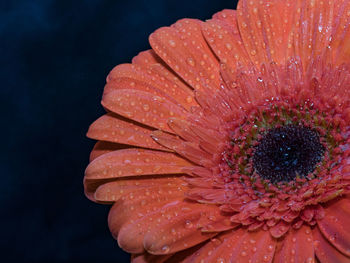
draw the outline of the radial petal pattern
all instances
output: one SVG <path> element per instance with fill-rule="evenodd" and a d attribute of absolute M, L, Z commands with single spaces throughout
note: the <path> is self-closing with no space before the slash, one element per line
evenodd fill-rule
<path fill-rule="evenodd" d="M 109 229 L 121 248 L 132 254 L 130 262 L 141 263 L 269 262 L 273 263 L 292 262 L 350 262 L 350 28 L 350 0 L 317 1 L 313 0 L 240 0 L 236 10 L 225 9 L 204 22 L 194 19 L 183 19 L 168 27 L 162 27 L 150 35 L 149 41 L 152 49 L 142 52 L 132 59 L 132 63 L 116 66 L 108 76 L 101 103 L 108 112 L 93 123 L 88 130 L 87 136 L 98 141 L 91 153 L 84 180 L 85 194 L 92 201 L 112 205 L 108 219 Z"/>

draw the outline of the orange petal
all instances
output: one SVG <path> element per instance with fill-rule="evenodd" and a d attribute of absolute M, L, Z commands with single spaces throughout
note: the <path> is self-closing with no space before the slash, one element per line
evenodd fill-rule
<path fill-rule="evenodd" d="M 296 10 L 296 0 L 275 0 L 271 1 L 249 0 L 243 0 L 239 2 L 237 9 L 239 30 L 247 50 L 248 54 L 253 62 L 259 66 L 263 63 L 274 61 L 279 64 L 284 64 L 289 57 L 294 55 L 293 42 L 293 36 L 298 34 L 298 30 L 306 25 L 301 23 L 296 25 L 294 16 L 298 17 Z M 302 1 L 311 3 L 316 1 Z M 307 22 L 311 24 L 317 21 Z M 313 35 L 307 34 L 309 38 Z"/>
<path fill-rule="evenodd" d="M 310 263 L 315 262 L 314 257 L 314 250 L 313 239 L 311 230 L 309 226 L 304 225 L 300 229 L 296 230 L 292 229 L 288 233 L 283 240 L 280 241 L 277 247 L 276 252 L 273 263 L 296 262 L 308 262 Z"/>
<path fill-rule="evenodd" d="M 125 223 L 121 228 L 118 234 L 118 243 L 123 249 L 129 252 L 138 252 L 142 251 L 144 247 L 153 253 L 160 254 L 177 252 L 193 246 L 215 235 L 214 231 L 201 234 L 200 226 L 201 226 L 204 220 L 209 220 L 205 212 L 194 212 L 177 215 L 176 220 L 170 222 L 169 220 L 173 214 L 183 213 L 180 209 L 189 209 L 190 205 L 183 206 L 177 202 L 164 205 L 160 210 L 155 211 L 155 212 L 129 223 Z M 158 232 L 160 231 L 169 238 L 164 237 L 160 240 L 156 241 L 153 240 L 153 236 L 158 237 Z M 193 213 L 201 213 L 202 217 L 198 221 L 198 216 L 194 216 Z M 157 243 L 160 242 L 161 251 L 160 253 Z M 162 243 L 168 243 L 167 247 Z M 149 247 L 149 242 L 153 242 Z"/>
<path fill-rule="evenodd" d="M 155 186 L 149 188 L 136 190 L 121 197 L 112 207 L 109 213 L 108 220 L 110 230 L 115 239 L 120 238 L 118 234 L 122 226 L 132 224 L 139 219 L 145 218 L 162 209 L 163 206 L 168 206 L 182 201 L 184 197 L 184 188 L 178 187 Z M 119 244 L 123 243 L 126 247 L 124 249 L 137 246 L 135 242 L 128 243 L 121 240 Z M 142 251 L 142 247 L 138 246 L 139 251 Z"/>
<path fill-rule="evenodd" d="M 264 13 L 260 14 L 262 5 L 261 6 L 258 0 L 249 1 L 245 0 L 241 0 L 238 4 L 237 9 L 237 19 L 239 30 L 248 54 L 253 62 L 255 64 L 259 66 L 263 63 L 267 62 L 272 61 L 269 44 L 267 40 L 266 31 L 262 26 L 262 22 L 260 17 Z M 266 3 L 261 1 L 262 4 Z M 279 19 L 279 25 L 281 22 Z"/>
<path fill-rule="evenodd" d="M 168 124 L 171 129 L 178 135 L 186 141 L 197 142 L 199 143 L 199 139 L 193 132 L 190 128 L 191 127 L 191 123 L 186 120 L 174 118 L 170 118 L 168 121 Z"/>
<path fill-rule="evenodd" d="M 290 228 L 290 224 L 283 221 L 280 221 L 279 223 L 273 226 L 269 229 L 270 232 L 273 237 L 278 238 L 282 237 L 283 235 L 287 233 Z"/>
<path fill-rule="evenodd" d="M 160 229 L 161 217 L 165 217 L 170 218 L 170 214 L 177 213 L 182 210 L 180 210 L 182 201 L 176 200 L 172 202 L 163 203 L 159 203 L 151 209 L 149 209 L 149 212 L 138 214 L 129 220 L 125 222 L 118 233 L 118 242 L 121 247 L 125 250 L 132 253 L 141 253 L 144 249 L 144 238 L 147 233 L 152 233 L 158 229 Z M 148 205 L 152 205 L 153 200 L 149 200 L 152 202 L 148 202 Z M 174 236 L 175 229 L 173 229 L 171 235 Z M 113 220 L 117 222 L 121 220 L 119 220 Z"/>
<path fill-rule="evenodd" d="M 315 252 L 318 259 L 321 263 L 350 263 L 350 258 L 341 253 L 334 247 L 323 237 L 321 233 L 317 227 L 316 226 L 313 230 L 313 237 L 315 245 Z"/>
<path fill-rule="evenodd" d="M 228 24 L 221 20 L 214 19 L 208 21 L 202 25 L 203 33 L 209 44 L 216 55 L 217 55 L 221 62 L 232 68 L 236 69 L 238 65 L 249 65 L 251 61 L 246 51 L 242 40 L 237 27 L 237 23 L 232 24 Z"/>
<path fill-rule="evenodd" d="M 206 128 L 196 125 L 185 120 L 178 119 L 174 118 L 170 118 L 168 122 L 169 127 L 177 134 L 184 139 L 191 142 L 195 142 L 200 144 L 203 149 L 210 153 L 215 153 L 220 150 L 220 144 L 223 144 L 224 140 L 224 136 L 218 132 L 211 129 Z"/>
<path fill-rule="evenodd" d="M 215 249 L 207 259 L 207 262 L 232 262 L 249 263 L 272 262 L 275 250 L 275 240 L 271 236 L 269 232 L 261 230 L 262 231 L 249 232 L 244 228 L 238 228 L 237 230 L 233 230 L 229 236 Z"/>
<path fill-rule="evenodd" d="M 230 230 L 229 232 L 223 233 L 220 234 L 211 239 L 202 246 L 199 250 L 194 253 L 189 257 L 185 259 L 183 263 L 201 263 L 206 262 L 210 263 L 207 261 L 208 257 L 212 254 L 212 252 L 224 242 L 227 241 L 225 240 L 233 234 Z"/>
<path fill-rule="evenodd" d="M 327 50 L 332 32 L 332 24 L 334 13 L 334 1 L 301 1 L 296 1 L 296 11 L 294 35 L 294 44 L 295 52 L 301 59 L 304 69 L 306 69 L 312 59 L 322 54 Z"/>
<path fill-rule="evenodd" d="M 147 68 L 151 67 L 154 65 L 161 64 L 165 69 L 166 67 L 166 65 L 161 59 L 154 51 L 155 50 L 150 49 L 150 50 L 143 51 L 141 52 L 136 56 L 132 59 L 132 63 L 138 65 L 143 66 L 141 67 Z"/>
<path fill-rule="evenodd" d="M 90 155 L 89 161 L 91 162 L 92 161 L 98 157 L 104 154 L 121 149 L 124 149 L 125 147 L 126 146 L 114 143 L 102 141 L 98 141 L 94 146 L 94 147 L 91 152 Z"/>
<path fill-rule="evenodd" d="M 196 143 L 188 142 L 182 140 L 174 136 L 170 136 L 164 132 L 158 131 L 152 132 L 152 137 L 155 141 L 164 146 L 176 152 L 187 159 L 193 162 L 201 165 L 207 167 L 211 167 L 213 164 L 212 159 L 212 155 L 202 150 Z"/>
<path fill-rule="evenodd" d="M 335 200 L 328 205 L 324 207 L 325 217 L 317 222 L 320 230 L 326 239 L 340 251 L 350 257 L 350 199 L 346 198 L 342 198 L 339 200 Z"/>
<path fill-rule="evenodd" d="M 165 80 L 167 81 L 164 86 L 168 85 L 168 89 L 172 92 L 168 93 L 176 97 L 176 93 L 182 94 L 178 101 L 188 110 L 193 106 L 196 106 L 197 104 L 194 98 L 193 89 L 188 85 L 184 81 L 178 77 L 175 72 L 170 69 L 159 57 L 152 49 L 147 51 L 141 52 L 132 60 L 133 64 L 140 65 L 144 68 L 151 71 L 150 72 L 159 76 L 161 81 Z"/>
<path fill-rule="evenodd" d="M 199 204 L 197 203 L 181 202 L 172 207 L 167 207 L 159 213 L 158 218 L 154 218 L 157 222 L 151 230 L 145 235 L 144 242 L 144 247 L 149 253 L 156 254 L 167 254 L 177 252 L 196 245 L 216 235 L 216 233 L 205 233 L 201 231 L 201 227 L 207 223 L 213 220 L 212 217 L 217 217 L 220 209 L 216 206 Z"/>
<path fill-rule="evenodd" d="M 202 34 L 200 26 L 202 22 L 198 20 L 188 19 L 184 19 L 179 21 L 171 27 L 164 27 L 159 29 L 149 36 L 150 43 L 153 49 L 164 61 L 169 66 L 179 75 L 192 87 L 195 89 L 200 89 L 204 88 L 215 89 L 219 88 L 221 80 L 219 72 L 219 65 L 217 60 L 207 44 Z"/>
<path fill-rule="evenodd" d="M 332 38 L 330 45 L 330 47 L 333 57 L 333 62 L 335 65 L 339 65 L 343 63 L 349 63 L 350 59 L 350 1 L 337 0 L 335 1 L 334 20 Z"/>
<path fill-rule="evenodd" d="M 204 188 L 195 187 L 189 190 L 186 194 L 188 197 L 194 200 L 197 200 L 202 203 L 209 203 L 220 204 L 224 203 L 227 199 L 227 192 L 229 192 L 229 190 L 223 189 L 213 189 L 212 185 L 209 183 L 213 181 L 211 180 L 207 180 L 210 182 L 206 182 L 208 188 Z M 191 178 L 187 181 L 191 182 Z M 203 180 L 201 177 L 199 180 Z"/>
<path fill-rule="evenodd" d="M 95 192 L 98 187 L 103 184 L 110 182 L 115 179 L 94 180 L 94 179 L 91 180 L 84 178 L 83 182 L 84 186 L 84 193 L 86 197 L 90 200 L 94 202 L 98 202 L 97 201 L 95 198 Z"/>
<path fill-rule="evenodd" d="M 88 137 L 93 139 L 125 144 L 130 145 L 153 149 L 162 150 L 168 150 L 167 148 L 163 147 L 157 143 L 152 139 L 150 135 L 152 130 L 147 127 L 143 127 L 132 122 L 123 120 L 119 117 L 112 113 L 108 113 L 98 119 L 91 125 L 87 134 Z"/>
<path fill-rule="evenodd" d="M 151 175 L 156 174 L 177 174 L 182 173 L 182 168 L 190 165 L 189 162 L 172 153 L 161 152 L 139 149 L 126 149 L 109 153 L 101 156 L 90 163 L 86 169 L 85 174 L 85 179 L 98 179 L 117 178 L 129 176 Z"/>
<path fill-rule="evenodd" d="M 151 188 L 156 186 L 177 187 L 183 188 L 186 184 L 181 178 L 173 177 L 163 178 L 159 178 L 154 178 L 131 179 L 125 180 L 119 180 L 103 184 L 97 188 L 94 194 L 94 199 L 99 202 L 114 202 L 121 198 L 121 197 L 137 190 Z"/>
<path fill-rule="evenodd" d="M 192 256 L 198 249 L 202 247 L 202 244 L 198 244 L 198 245 L 192 247 L 188 249 L 183 250 L 175 253 L 165 262 L 168 263 L 179 263 L 179 262 L 183 263 L 185 259 L 186 259 Z"/>
<path fill-rule="evenodd" d="M 152 209 L 145 213 L 142 213 L 138 216 L 130 217 L 130 220 L 125 220 L 125 222 L 118 231 L 118 243 L 121 248 L 130 253 L 140 253 L 144 251 L 144 239 L 146 234 L 151 232 L 154 228 L 158 226 L 159 222 L 157 221 L 160 216 L 160 213 L 164 213 L 165 210 L 174 210 L 178 204 L 179 204 L 180 200 L 175 200 L 172 202 L 158 202 L 155 207 L 151 202 L 147 205 L 152 205 Z M 113 219 L 117 222 L 121 221 Z M 120 212 L 124 213 L 122 210 Z"/>
<path fill-rule="evenodd" d="M 181 83 L 178 79 L 176 84 L 173 74 L 169 74 L 169 71 L 161 70 L 159 68 L 165 69 L 159 64 L 154 64 L 151 66 L 145 68 L 136 64 L 123 64 L 115 67 L 110 73 L 107 79 L 108 81 L 104 91 L 107 92 L 117 89 L 133 89 L 145 91 L 165 98 L 171 101 L 175 104 L 178 104 L 188 109 L 195 104 L 193 98 L 193 91 L 182 83 L 181 86 L 177 83 Z"/>
<path fill-rule="evenodd" d="M 221 20 L 225 22 L 227 24 L 233 27 L 237 27 L 237 23 L 236 10 L 229 9 L 225 9 L 223 10 L 218 12 L 213 15 L 213 19 Z"/>
<path fill-rule="evenodd" d="M 192 124 L 191 129 L 195 135 L 199 138 L 199 143 L 200 147 L 210 154 L 221 153 L 222 151 L 227 138 L 221 133 L 211 129 L 205 128 L 201 126 Z"/>
<path fill-rule="evenodd" d="M 167 131 L 171 132 L 171 129 L 167 125 L 167 120 L 171 117 L 185 118 L 187 115 L 186 111 L 163 97 L 153 95 L 150 93 L 137 90 L 123 89 L 115 90 L 104 94 L 102 102 L 103 106 L 112 111 L 123 116 L 152 127 L 158 128 Z"/>

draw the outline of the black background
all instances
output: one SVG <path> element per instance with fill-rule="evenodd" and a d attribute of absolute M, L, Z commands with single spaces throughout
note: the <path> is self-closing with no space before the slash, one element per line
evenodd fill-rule
<path fill-rule="evenodd" d="M 89 154 L 94 142 L 84 137 L 89 125 L 103 113 L 100 101 L 107 74 L 115 65 L 128 62 L 141 51 L 149 49 L 148 35 L 160 26 L 167 26 L 184 17 L 197 18 L 203 20 L 208 19 L 216 12 L 226 8 L 236 8 L 235 0 L 180 0 L 174 1 L 146 0 L 115 1 L 97 0 L 49 0 L 13 1 L 9 0 L 0 2 L 0 69 L 1 129 L 2 138 L 0 162 L 1 168 L 0 201 L 1 209 L 0 260 L 4 262 L 129 262 L 129 255 L 120 250 L 108 231 L 107 218 L 109 207 L 93 203 L 86 199 L 83 193 L 82 181 Z"/>

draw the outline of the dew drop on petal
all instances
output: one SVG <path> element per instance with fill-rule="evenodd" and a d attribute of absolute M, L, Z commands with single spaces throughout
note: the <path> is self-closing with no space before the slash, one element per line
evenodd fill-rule
<path fill-rule="evenodd" d="M 131 112 L 126 112 L 125 115 L 130 118 L 131 118 L 135 115 Z"/>
<path fill-rule="evenodd" d="M 161 248 L 162 252 L 167 253 L 171 250 L 170 249 L 169 246 L 165 245 Z"/>
<path fill-rule="evenodd" d="M 144 104 L 143 107 L 144 112 L 145 111 L 149 111 L 150 110 L 150 106 L 148 104 Z"/>
<path fill-rule="evenodd" d="M 169 45 L 172 47 L 176 47 L 176 42 L 173 40 L 169 40 Z"/>
<path fill-rule="evenodd" d="M 186 228 L 192 228 L 193 225 L 191 221 L 190 220 L 186 220 L 185 225 Z"/>
<path fill-rule="evenodd" d="M 195 60 L 194 62 L 193 58 L 188 58 L 187 61 L 188 64 L 193 67 L 195 66 Z"/>
<path fill-rule="evenodd" d="M 226 43 L 226 47 L 229 51 L 230 50 L 232 49 L 232 45 L 230 43 Z"/>

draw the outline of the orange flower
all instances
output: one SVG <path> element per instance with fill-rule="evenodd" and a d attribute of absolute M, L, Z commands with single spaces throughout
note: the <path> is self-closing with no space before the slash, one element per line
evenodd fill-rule
<path fill-rule="evenodd" d="M 316 262 L 350 262 L 350 0 L 317 1 L 313 0 L 240 0 L 237 10 L 223 10 L 205 22 L 185 18 L 168 27 L 160 28 L 149 37 L 152 50 L 139 53 L 131 63 L 116 66 L 108 76 L 102 102 L 108 113 L 92 123 L 87 136 L 98 141 L 91 154 L 91 162 L 87 168 L 84 183 L 87 197 L 96 202 L 113 204 L 108 220 L 110 229 L 122 249 L 133 254 L 132 262 Z"/>

